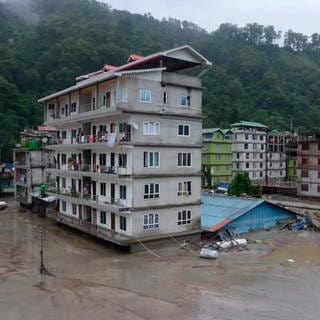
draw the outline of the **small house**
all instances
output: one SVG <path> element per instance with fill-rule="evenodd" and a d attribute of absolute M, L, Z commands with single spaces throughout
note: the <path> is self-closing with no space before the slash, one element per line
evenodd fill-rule
<path fill-rule="evenodd" d="M 201 209 L 201 226 L 202 230 L 210 232 L 225 231 L 229 231 L 232 235 L 237 235 L 261 229 L 268 229 L 282 222 L 294 219 L 296 218 L 296 213 L 260 198 L 249 198 L 233 197 L 221 195 L 214 195 L 204 194 L 200 197 L 202 202 Z"/>

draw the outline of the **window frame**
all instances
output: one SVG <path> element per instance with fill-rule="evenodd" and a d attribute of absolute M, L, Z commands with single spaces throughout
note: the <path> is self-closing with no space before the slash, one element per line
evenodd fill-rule
<path fill-rule="evenodd" d="M 152 121 L 143 121 L 143 135 L 148 135 L 155 136 L 160 135 L 160 122 Z"/>
<path fill-rule="evenodd" d="M 151 91 L 150 89 L 140 88 L 139 91 L 139 102 L 144 103 L 151 103 L 152 100 Z"/>
<path fill-rule="evenodd" d="M 143 156 L 143 164 L 144 168 L 159 168 L 160 166 L 160 152 L 158 151 L 144 151 Z M 155 156 L 157 153 L 157 157 Z"/>
<path fill-rule="evenodd" d="M 177 220 L 177 225 L 190 225 L 192 223 L 192 219 L 191 210 L 180 210 L 182 211 L 178 211 Z"/>
<path fill-rule="evenodd" d="M 150 183 L 148 184 L 144 184 L 143 189 L 143 195 L 144 199 L 159 199 L 160 197 L 160 184 L 158 183 Z"/>
<path fill-rule="evenodd" d="M 190 152 L 179 152 L 178 155 L 178 167 L 192 167 L 192 153 Z"/>
<path fill-rule="evenodd" d="M 179 124 L 177 128 L 177 136 L 182 137 L 190 137 L 190 124 Z M 180 134 L 180 128 L 182 128 L 182 134 Z M 185 132 L 186 128 L 188 128 L 187 131 L 188 131 L 186 135 Z"/>
<path fill-rule="evenodd" d="M 143 229 L 146 230 L 157 230 L 160 228 L 159 219 L 159 214 L 155 213 L 150 213 L 143 216 Z"/>

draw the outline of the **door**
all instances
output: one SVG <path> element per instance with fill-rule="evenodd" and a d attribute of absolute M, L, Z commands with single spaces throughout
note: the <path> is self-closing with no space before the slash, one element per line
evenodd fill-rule
<path fill-rule="evenodd" d="M 97 171 L 96 157 L 96 153 L 93 153 L 92 156 L 92 171 L 95 172 Z"/>
<path fill-rule="evenodd" d="M 115 213 L 111 213 L 111 230 L 115 230 Z"/>
<path fill-rule="evenodd" d="M 92 188 L 93 200 L 97 200 L 96 193 L 96 181 L 92 181 Z"/>
<path fill-rule="evenodd" d="M 110 188 L 110 194 L 111 200 L 111 204 L 114 204 L 115 202 L 115 184 L 113 183 L 111 183 Z"/>

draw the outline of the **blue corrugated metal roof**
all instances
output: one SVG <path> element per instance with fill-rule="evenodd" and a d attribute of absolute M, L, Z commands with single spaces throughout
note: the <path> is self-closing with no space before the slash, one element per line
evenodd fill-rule
<path fill-rule="evenodd" d="M 201 197 L 202 206 L 201 204 L 201 225 L 203 229 L 209 229 L 216 225 L 220 224 L 224 225 L 224 221 L 228 223 L 264 202 L 264 199 L 246 198 L 233 197 L 227 196 L 213 195 L 207 195 L 203 194 Z"/>
<path fill-rule="evenodd" d="M 256 230 L 260 228 L 272 227 L 281 220 L 290 218 L 296 213 L 268 202 L 263 199 L 233 197 L 217 195 L 209 195 L 203 194 L 201 197 L 202 202 L 201 209 L 201 225 L 202 229 L 214 232 L 217 231 L 227 225 L 231 229 L 238 233 L 244 233 L 250 230 Z"/>

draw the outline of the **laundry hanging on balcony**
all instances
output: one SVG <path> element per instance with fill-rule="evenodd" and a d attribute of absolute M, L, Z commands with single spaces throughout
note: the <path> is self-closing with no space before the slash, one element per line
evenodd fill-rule
<path fill-rule="evenodd" d="M 107 144 L 108 147 L 113 147 L 115 145 L 116 137 L 116 133 L 110 133 L 109 136 L 109 138 L 106 144 Z"/>

